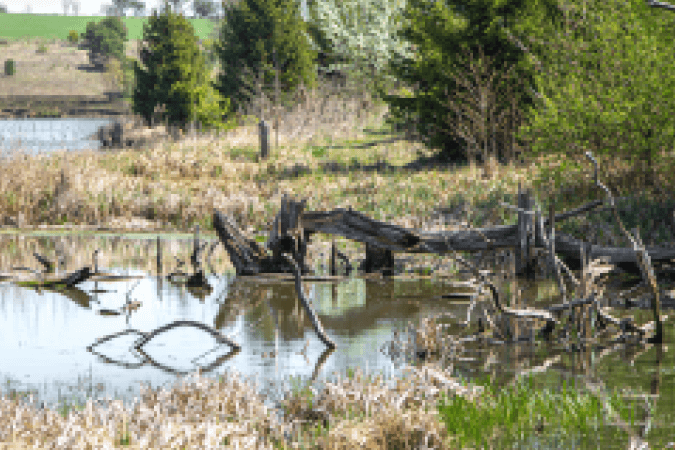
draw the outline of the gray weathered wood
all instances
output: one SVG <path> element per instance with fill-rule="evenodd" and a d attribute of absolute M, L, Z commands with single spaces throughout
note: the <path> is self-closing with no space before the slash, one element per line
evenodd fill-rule
<path fill-rule="evenodd" d="M 266 160 L 269 154 L 269 126 L 263 119 L 259 123 L 260 147 L 260 156 L 261 160 Z"/>
<path fill-rule="evenodd" d="M 438 232 L 427 232 L 414 230 L 374 220 L 359 212 L 349 209 L 338 208 L 331 211 L 314 211 L 306 212 L 301 216 L 305 230 L 314 233 L 334 234 L 396 252 L 445 254 L 456 251 L 478 251 L 499 248 L 518 246 L 518 225 L 501 226 Z M 636 264 L 635 252 L 629 248 L 604 247 L 592 245 L 590 251 L 590 259 L 606 258 L 609 264 Z M 555 237 L 556 252 L 572 259 L 579 259 L 579 250 L 583 242 L 563 233 L 557 233 Z M 674 260 L 674 247 L 650 247 L 646 249 L 652 261 Z M 570 212 L 555 215 L 556 221 L 571 217 Z M 578 208 L 578 214 L 590 209 L 588 204 L 586 209 Z M 536 242 L 535 245 L 544 247 L 545 242 Z"/>

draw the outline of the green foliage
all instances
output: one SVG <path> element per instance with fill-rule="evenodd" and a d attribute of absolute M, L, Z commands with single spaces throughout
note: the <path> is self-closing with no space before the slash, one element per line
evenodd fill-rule
<path fill-rule="evenodd" d="M 40 44 L 37 49 L 36 52 L 42 54 L 47 53 L 47 48 L 44 44 Z"/>
<path fill-rule="evenodd" d="M 208 65 L 212 67 L 217 63 L 218 57 L 216 51 L 216 44 L 213 39 L 207 38 L 202 41 L 203 50 L 205 61 Z"/>
<path fill-rule="evenodd" d="M 620 1 L 615 0 L 610 2 L 594 0 L 587 3 L 586 10 L 574 2 L 567 5 L 567 20 L 560 29 L 539 29 L 539 34 L 531 33 L 534 46 L 547 47 L 547 52 L 536 52 L 543 70 L 536 76 L 537 90 L 541 93 L 544 107 L 532 109 L 519 137 L 529 142 L 534 154 L 553 151 L 562 151 L 581 154 L 589 149 L 596 154 L 616 154 L 632 158 L 653 159 L 661 149 L 673 149 L 674 137 L 674 30 L 673 13 L 650 7 L 642 0 Z"/>
<path fill-rule="evenodd" d="M 383 97 L 390 107 L 393 120 L 414 120 L 416 129 L 427 147 L 438 149 L 450 159 L 464 160 L 467 143 L 453 126 L 458 121 L 458 114 L 449 108 L 447 95 L 461 97 L 460 93 L 472 93 L 471 89 L 457 84 L 454 74 L 463 75 L 458 69 L 466 65 L 467 53 L 478 57 L 478 49 L 482 48 L 487 60 L 491 62 L 487 69 L 488 73 L 499 73 L 507 68 L 513 68 L 514 72 L 511 81 L 504 81 L 498 89 L 512 88 L 512 96 L 499 101 L 498 107 L 505 110 L 509 100 L 515 100 L 519 110 L 525 109 L 534 102 L 533 95 L 528 88 L 533 85 L 533 70 L 521 48 L 505 34 L 503 24 L 518 21 L 526 22 L 533 19 L 528 15 L 539 11 L 538 19 L 545 22 L 559 11 L 549 7 L 556 0 L 547 0 L 536 5 L 520 0 L 477 0 L 465 2 L 461 8 L 444 0 L 432 3 L 425 0 L 410 0 L 406 6 L 404 23 L 400 33 L 415 49 L 415 56 L 408 57 L 404 55 L 389 62 L 394 75 L 413 91 L 413 95 L 400 96 L 383 93 Z"/>
<path fill-rule="evenodd" d="M 79 40 L 79 33 L 75 30 L 70 30 L 67 37 L 68 41 L 72 44 L 76 44 Z"/>
<path fill-rule="evenodd" d="M 142 66 L 138 61 L 134 62 L 135 86 L 132 96 L 132 110 L 151 124 L 156 106 L 166 105 L 165 118 L 170 125 L 186 129 L 189 122 L 194 120 L 206 127 L 215 127 L 223 129 L 233 128 L 234 124 L 230 121 L 222 122 L 222 117 L 229 112 L 229 101 L 217 93 L 209 80 L 203 56 L 199 50 L 192 26 L 182 15 L 175 14 L 168 7 L 160 14 L 155 12 L 144 29 L 143 48 L 140 55 Z"/>
<path fill-rule="evenodd" d="M 252 78 L 262 75 L 263 91 L 270 94 L 274 83 L 274 59 L 276 58 L 281 73 L 279 78 L 282 92 L 289 93 L 302 83 L 308 88 L 316 84 L 316 72 L 314 66 L 316 54 L 305 36 L 306 25 L 300 16 L 298 1 L 290 0 L 241 0 L 237 5 L 226 7 L 225 16 L 220 30 L 217 51 L 221 64 L 221 73 L 218 80 L 218 89 L 224 97 L 231 99 L 234 111 L 250 103 L 255 94 L 255 83 Z"/>
<path fill-rule="evenodd" d="M 15 73 L 15 62 L 13 59 L 9 59 L 5 61 L 4 68 L 4 72 L 6 76 L 13 76 Z"/>
<path fill-rule="evenodd" d="M 122 61 L 124 54 L 124 46 L 127 39 L 127 27 L 119 17 L 107 17 L 99 22 L 91 22 L 87 23 L 86 30 L 81 36 L 85 43 L 85 47 L 89 49 L 89 55 L 90 63 L 98 67 L 104 67 L 111 57 Z"/>

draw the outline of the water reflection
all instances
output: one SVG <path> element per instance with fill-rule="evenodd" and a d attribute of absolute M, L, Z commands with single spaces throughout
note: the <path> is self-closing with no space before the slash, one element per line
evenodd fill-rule
<path fill-rule="evenodd" d="M 91 135 L 95 133 L 99 127 L 110 124 L 113 119 L 105 118 L 31 118 L 27 119 L 8 119 L 0 120 L 0 149 L 5 153 L 9 150 L 15 151 L 19 150 L 35 154 L 42 152 L 60 149 L 71 150 L 98 149 L 101 144 L 98 140 L 91 139 Z"/>
<path fill-rule="evenodd" d="M 69 270 L 92 263 L 92 254 L 98 247 L 101 270 L 140 276 L 117 281 L 91 279 L 72 289 L 36 291 L 7 282 L 0 284 L 0 369 L 1 391 L 32 389 L 47 405 L 75 399 L 118 397 L 130 404 L 139 393 L 140 382 L 154 387 L 171 385 L 180 375 L 200 369 L 210 377 L 235 371 L 257 382 L 273 403 L 280 398 L 292 377 L 319 385 L 350 368 L 361 367 L 366 374 L 382 374 L 387 381 L 402 374 L 403 365 L 382 350 L 393 338 L 394 333 L 405 334 L 408 323 L 443 312 L 464 320 L 468 312 L 467 303 L 448 296 L 453 290 L 449 283 L 425 279 L 412 281 L 351 278 L 336 282 L 304 282 L 305 293 L 337 348 L 330 352 L 318 339 L 299 302 L 292 281 L 261 283 L 259 279 L 235 278 L 224 253 L 215 252 L 213 261 L 219 272 L 207 275 L 210 292 L 198 292 L 156 276 L 148 276 L 156 266 L 156 240 L 111 236 L 4 236 L 0 236 L 0 266 L 4 272 L 17 265 L 36 266 L 33 252 L 51 256 L 65 254 Z M 532 376 L 536 386 L 559 388 L 564 382 L 575 386 L 631 389 L 648 395 L 652 405 L 662 396 L 673 402 L 673 346 L 584 345 L 574 351 L 563 343 L 534 342 L 504 345 L 467 343 L 451 369 L 454 375 L 470 379 L 489 377 L 492 384 L 502 387 Z M 501 292 L 521 290 L 525 305 L 553 304 L 552 282 L 524 283 L 514 287 L 505 282 L 500 286 Z M 177 258 L 187 260 L 192 249 L 192 238 L 163 240 L 163 264 L 169 271 Z M 668 422 L 673 423 L 673 409 L 661 415 L 643 415 L 641 432 L 669 433 Z M 448 327 L 451 335 L 468 332 L 457 321 Z M 635 312 L 640 324 L 650 319 L 650 310 Z M 673 341 L 673 321 L 667 323 L 667 341 Z M 166 328 L 177 321 L 202 325 Z"/>
<path fill-rule="evenodd" d="M 206 296 L 164 279 L 145 275 L 156 267 L 156 240 L 130 239 L 117 236 L 0 236 L 0 262 L 4 273 L 17 266 L 37 266 L 33 252 L 48 256 L 65 255 L 67 271 L 93 263 L 92 256 L 96 249 L 106 249 L 98 254 L 100 270 L 123 274 L 140 274 L 144 278 L 115 282 L 89 280 L 71 289 L 33 291 L 5 282 L 0 289 L 0 327 L 3 331 L 2 353 L 13 365 L 0 367 L 3 377 L 14 380 L 13 388 L 34 388 L 47 403 L 59 402 L 61 385 L 79 386 L 74 374 L 100 388 L 77 393 L 78 397 L 116 395 L 131 400 L 127 387 L 146 381 L 155 386 L 173 382 L 177 374 L 202 369 L 217 375 L 227 370 L 236 370 L 244 375 L 280 382 L 292 374 L 310 378 L 362 365 L 367 358 L 373 370 L 392 372 L 391 362 L 378 349 L 391 335 L 391 327 L 422 312 L 421 307 L 411 304 L 411 297 L 440 295 L 444 288 L 434 287 L 429 281 L 392 284 L 354 279 L 339 283 L 306 283 L 305 288 L 326 329 L 338 342 L 340 351 L 330 356 L 316 337 L 297 299 L 293 282 L 263 285 L 235 277 L 226 271 L 229 267 L 224 254 L 214 253 L 213 267 L 225 271 L 206 278 L 213 291 Z M 216 346 L 213 338 L 201 330 L 175 329 L 158 336 L 145 346 L 143 356 L 133 345 L 140 337 L 177 320 L 190 320 L 205 324 L 236 341 L 243 348 L 239 354 L 231 355 L 229 346 Z M 163 266 L 169 269 L 176 264 L 175 258 L 186 260 L 191 251 L 192 239 L 163 241 Z M 121 312 L 132 301 L 142 305 L 133 311 Z M 100 343 L 87 351 L 100 338 L 112 335 L 118 337 Z M 435 309 L 434 300 L 428 307 Z"/>

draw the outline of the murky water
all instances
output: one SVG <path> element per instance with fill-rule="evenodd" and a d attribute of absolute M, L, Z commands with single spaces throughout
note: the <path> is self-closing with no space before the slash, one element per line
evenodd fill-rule
<path fill-rule="evenodd" d="M 257 383 L 268 394 L 282 395 L 281 387 L 291 378 L 318 383 L 358 367 L 368 374 L 382 374 L 386 378 L 399 376 L 403 368 L 382 350 L 393 338 L 393 332 L 432 314 L 445 311 L 464 319 L 468 302 L 441 297 L 454 289 L 447 283 L 425 279 L 412 281 L 353 278 L 335 282 L 304 282 L 305 295 L 311 300 L 328 335 L 338 346 L 328 353 L 305 315 L 292 282 L 269 282 L 236 278 L 223 254 L 213 257 L 214 274 L 207 276 L 210 289 L 201 292 L 149 275 L 156 263 L 156 240 L 103 236 L 60 237 L 0 235 L 0 271 L 5 272 L 20 265 L 38 268 L 33 251 L 51 257 L 59 253 L 68 254 L 68 271 L 91 263 L 93 250 L 102 249 L 97 261 L 99 269 L 117 273 L 138 273 L 140 278 L 114 282 L 88 281 L 62 292 L 24 288 L 7 281 L 0 285 L 0 393 L 30 390 L 44 403 L 50 405 L 96 398 L 120 398 L 129 403 L 138 395 L 140 382 L 154 387 L 171 385 L 180 375 L 200 369 L 211 377 L 235 371 Z M 636 429 L 664 443 L 673 441 L 674 351 L 671 344 L 660 350 L 655 346 L 571 349 L 559 344 L 535 343 L 492 346 L 475 344 L 467 346 L 462 360 L 454 365 L 454 374 L 471 379 L 489 377 L 501 387 L 526 374 L 532 374 L 535 385 L 556 388 L 564 384 L 601 384 L 609 389 L 627 389 L 654 396 L 653 412 L 649 426 L 638 424 Z M 143 335 L 178 320 L 198 322 L 232 339 L 243 348 L 237 353 L 203 329 L 186 326 L 171 329 L 155 336 L 137 352 L 133 344 Z M 192 239 L 164 239 L 162 260 L 165 274 L 177 265 L 175 257 L 188 261 Z M 530 305 L 547 304 L 548 283 L 524 285 L 523 302 Z M 118 314 L 126 302 L 141 302 L 137 310 Z M 648 311 L 639 311 L 640 323 L 651 319 Z M 673 342 L 673 321 L 667 324 L 669 342 Z M 97 345 L 107 335 L 110 339 Z"/>

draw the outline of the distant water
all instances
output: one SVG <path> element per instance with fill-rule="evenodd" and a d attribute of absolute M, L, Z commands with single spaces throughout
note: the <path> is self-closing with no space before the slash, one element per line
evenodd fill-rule
<path fill-rule="evenodd" d="M 0 120 L 0 151 L 3 156 L 9 156 L 15 152 L 34 154 L 64 149 L 69 150 L 98 149 L 101 145 L 99 141 L 90 137 L 97 132 L 98 128 L 112 123 L 113 119 L 107 118 L 30 118 L 28 119 L 12 119 Z"/>

